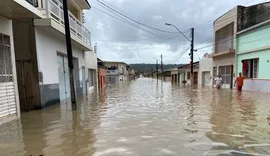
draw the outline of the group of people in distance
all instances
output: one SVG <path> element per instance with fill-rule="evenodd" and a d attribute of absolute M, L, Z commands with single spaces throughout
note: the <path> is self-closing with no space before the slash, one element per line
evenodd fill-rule
<path fill-rule="evenodd" d="M 248 63 L 246 61 L 242 60 L 242 67 L 244 75 L 243 76 L 241 72 L 240 72 L 234 83 L 234 85 L 235 87 L 237 83 L 237 87 L 235 88 L 239 91 L 242 91 L 242 88 L 244 84 L 244 80 L 246 77 L 248 73 Z M 217 89 L 221 89 L 221 87 L 223 84 L 223 78 L 222 80 L 221 75 L 217 75 L 219 76 L 215 78 L 216 86 Z"/>

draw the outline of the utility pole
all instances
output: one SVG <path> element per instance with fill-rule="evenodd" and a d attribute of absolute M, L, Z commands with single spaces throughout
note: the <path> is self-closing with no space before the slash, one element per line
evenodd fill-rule
<path fill-rule="evenodd" d="M 70 87 L 71 97 L 72 109 L 75 110 L 77 109 L 76 97 L 75 88 L 74 80 L 73 69 L 74 69 L 73 60 L 72 48 L 71 41 L 70 31 L 69 18 L 68 8 L 67 4 L 67 0 L 63 0 L 63 6 L 65 29 L 66 44 L 67 52 L 68 61 L 69 73 Z"/>
<path fill-rule="evenodd" d="M 156 58 L 156 75 L 158 81 L 158 60 Z"/>
<path fill-rule="evenodd" d="M 191 28 L 191 44 L 190 55 L 191 63 L 190 61 L 191 65 L 191 85 L 195 84 L 194 83 L 194 79 L 193 64 L 193 60 L 194 46 L 194 28 Z"/>
<path fill-rule="evenodd" d="M 163 79 L 163 57 L 161 53 L 161 79 Z"/>

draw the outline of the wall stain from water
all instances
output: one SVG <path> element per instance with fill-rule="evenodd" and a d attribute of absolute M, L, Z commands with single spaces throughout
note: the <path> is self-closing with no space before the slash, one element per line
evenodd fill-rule
<path fill-rule="evenodd" d="M 270 155 L 270 109 L 269 105 L 270 98 L 269 94 L 246 92 L 239 93 L 235 91 L 223 89 L 219 91 L 211 88 L 192 88 L 178 85 L 146 78 L 141 78 L 134 81 L 120 83 L 107 86 L 107 90 L 101 91 L 100 93 L 92 92 L 86 97 L 81 97 L 78 99 L 79 105 L 77 111 L 72 111 L 69 103 L 63 102 L 59 105 L 52 106 L 45 109 L 23 113 L 21 119 L 10 122 L 5 124 L 0 127 L 0 155 L 17 155 L 36 156 L 42 154 L 45 156 L 57 155 L 58 156 L 83 156 L 88 155 L 101 156 L 132 155 L 136 156 L 149 155 L 186 155 L 190 156 L 211 155 Z"/>

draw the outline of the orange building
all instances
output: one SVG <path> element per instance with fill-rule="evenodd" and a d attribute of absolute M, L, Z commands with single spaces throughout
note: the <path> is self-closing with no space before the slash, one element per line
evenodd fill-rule
<path fill-rule="evenodd" d="M 97 60 L 98 64 L 98 85 L 100 89 L 105 88 L 106 86 L 106 67 L 104 65 L 103 61 L 98 58 Z"/>

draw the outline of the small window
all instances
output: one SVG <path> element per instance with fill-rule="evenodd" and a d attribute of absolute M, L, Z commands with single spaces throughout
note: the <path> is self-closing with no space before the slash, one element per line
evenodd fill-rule
<path fill-rule="evenodd" d="M 188 72 L 187 73 L 187 80 L 190 80 L 190 74 L 192 73 Z"/>

